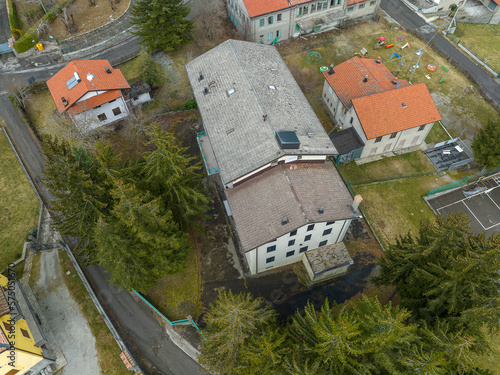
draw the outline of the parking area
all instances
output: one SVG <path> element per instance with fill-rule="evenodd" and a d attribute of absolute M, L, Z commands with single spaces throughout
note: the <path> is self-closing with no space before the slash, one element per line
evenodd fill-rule
<path fill-rule="evenodd" d="M 467 215 L 471 221 L 471 227 L 475 233 L 479 233 L 486 232 L 487 237 L 494 233 L 500 233 L 500 173 L 492 176 L 478 180 L 473 183 L 456 190 L 434 197 L 430 197 L 426 199 L 435 212 L 443 214 L 461 212 Z"/>

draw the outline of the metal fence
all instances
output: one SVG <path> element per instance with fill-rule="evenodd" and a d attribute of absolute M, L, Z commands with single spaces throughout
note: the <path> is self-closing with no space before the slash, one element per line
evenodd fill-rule
<path fill-rule="evenodd" d="M 500 173 L 500 166 L 495 168 L 491 169 L 466 177 L 454 182 L 428 191 L 424 196 L 428 196 L 436 194 L 461 187 L 468 183 L 472 183 L 479 180 L 479 179 L 488 177 L 497 173 Z"/>

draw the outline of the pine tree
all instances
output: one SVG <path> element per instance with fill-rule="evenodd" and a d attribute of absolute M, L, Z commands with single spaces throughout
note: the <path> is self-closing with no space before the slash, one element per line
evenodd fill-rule
<path fill-rule="evenodd" d="M 157 199 L 153 199 L 137 189 L 131 184 L 118 180 L 111 194 L 115 200 L 115 206 L 108 217 L 101 219 L 94 231 L 98 263 L 111 273 L 109 281 L 128 290 L 135 289 L 143 293 L 154 286 L 157 280 L 167 275 L 182 271 L 185 267 L 189 243 L 186 234 L 181 231 L 173 219 L 171 212 L 163 210 Z"/>
<path fill-rule="evenodd" d="M 94 155 L 81 148 L 74 148 L 64 141 L 60 142 L 57 138 L 53 139 L 46 138 L 43 143 L 45 156 L 47 160 L 44 172 L 45 177 L 44 182 L 55 198 L 51 203 L 52 211 L 59 213 L 53 217 L 55 228 L 63 235 L 71 236 L 80 239 L 79 244 L 88 244 L 91 239 L 92 232 L 99 218 L 107 215 L 112 205 L 112 199 L 109 193 L 110 185 L 98 162 Z M 92 246 L 87 246 L 87 253 L 80 255 L 85 255 L 87 260 L 92 260 Z"/>
<path fill-rule="evenodd" d="M 208 207 L 208 199 L 205 195 L 200 172 L 202 164 L 194 162 L 195 158 L 186 156 L 187 148 L 179 147 L 171 134 L 160 130 L 156 125 L 150 135 L 152 139 L 148 144 L 155 150 L 145 153 L 143 161 L 138 167 L 143 177 L 139 185 L 142 190 L 150 192 L 154 197 L 160 197 L 164 208 L 172 211 L 175 219 L 182 227 L 186 227 L 193 219 L 206 211 Z"/>
<path fill-rule="evenodd" d="M 472 149 L 476 160 L 481 164 L 491 168 L 500 166 L 500 117 L 495 121 L 488 121 L 487 125 L 477 132 L 473 139 Z"/>
<path fill-rule="evenodd" d="M 230 291 L 220 293 L 215 303 L 211 307 L 205 318 L 207 326 L 203 331 L 202 344 L 199 360 L 210 372 L 221 374 L 247 373 L 242 360 L 244 355 L 248 361 L 259 349 L 268 352 L 269 347 L 258 345 L 253 341 L 251 337 L 259 338 L 271 328 L 275 326 L 275 313 L 267 307 L 263 307 L 263 298 L 254 298 L 248 293 L 242 293 L 235 295 Z M 251 341 L 254 349 L 242 354 L 243 349 L 247 346 Z M 268 364 L 279 359 L 264 359 Z"/>
<path fill-rule="evenodd" d="M 486 239 L 485 234 L 475 234 L 470 232 L 469 221 L 463 214 L 451 214 L 446 217 L 440 215 L 435 222 L 422 222 L 418 238 L 413 239 L 410 235 L 398 238 L 395 243 L 390 245 L 380 263 L 381 275 L 374 280 L 379 284 L 396 286 L 404 306 L 410 309 L 416 317 L 425 321 L 431 325 L 439 319 L 447 322 L 451 331 L 456 332 L 464 329 L 479 338 L 483 324 L 494 330 L 498 330 L 498 321 L 500 317 L 500 297 L 498 293 L 500 286 L 498 271 L 500 267 L 500 236 L 493 235 Z"/>
<path fill-rule="evenodd" d="M 154 51 L 158 50 L 169 51 L 175 50 L 177 46 L 185 44 L 192 40 L 190 33 L 194 27 L 192 21 L 185 18 L 191 10 L 188 6 L 184 5 L 182 0 L 137 0 L 131 8 L 131 22 L 135 27 L 134 35 L 138 36 L 142 39 L 141 44 L 145 46 L 148 51 Z"/>
<path fill-rule="evenodd" d="M 157 87 L 162 85 L 165 80 L 165 74 L 161 66 L 155 62 L 152 56 L 148 52 L 143 49 L 139 54 L 137 58 L 137 63 L 139 71 L 139 75 L 140 79 L 144 80 L 153 87 Z"/>

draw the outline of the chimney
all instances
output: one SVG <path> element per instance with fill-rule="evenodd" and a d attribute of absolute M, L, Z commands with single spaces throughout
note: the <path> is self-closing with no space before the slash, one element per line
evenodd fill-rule
<path fill-rule="evenodd" d="M 288 218 L 286 216 L 282 218 L 281 224 L 284 225 L 288 224 L 289 222 Z"/>
<path fill-rule="evenodd" d="M 204 77 L 202 73 L 200 72 L 198 80 L 199 82 L 204 79 Z"/>
<path fill-rule="evenodd" d="M 398 78 L 397 77 L 393 77 L 392 82 L 391 80 L 392 84 L 396 85 L 398 82 Z"/>
<path fill-rule="evenodd" d="M 112 73 L 109 66 L 106 66 L 105 69 L 106 73 L 111 74 Z"/>
<path fill-rule="evenodd" d="M 352 202 L 351 209 L 353 212 L 357 212 L 358 210 L 359 204 L 363 201 L 363 197 L 359 194 L 354 197 L 354 201 Z"/>
<path fill-rule="evenodd" d="M 335 73 L 334 69 L 333 68 L 334 65 L 332 64 L 331 63 L 330 68 L 328 71 L 328 75 L 331 75 Z"/>
<path fill-rule="evenodd" d="M 63 96 L 61 99 L 63 103 L 63 104 L 65 107 L 68 106 L 69 103 L 68 102 Z"/>
<path fill-rule="evenodd" d="M 402 108 L 406 108 L 407 106 L 403 101 L 402 106 Z"/>
<path fill-rule="evenodd" d="M 203 94 L 206 95 L 209 93 L 209 90 L 206 86 L 203 90 Z"/>
<path fill-rule="evenodd" d="M 317 213 L 318 211 L 318 214 L 324 214 L 324 206 L 322 206 L 318 209 Z"/>
<path fill-rule="evenodd" d="M 368 82 L 368 75 L 365 75 L 363 81 L 364 83 Z"/>

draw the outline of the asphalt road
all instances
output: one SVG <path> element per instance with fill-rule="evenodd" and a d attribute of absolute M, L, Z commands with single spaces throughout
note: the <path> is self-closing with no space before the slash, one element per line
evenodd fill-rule
<path fill-rule="evenodd" d="M 203 374 L 203 369 L 172 342 L 154 315 L 145 307 L 143 302 L 137 301 L 126 291 L 121 291 L 106 282 L 107 277 L 99 267 L 87 267 L 85 271 L 101 301 L 112 318 L 124 339 L 135 354 L 137 354 L 146 369 L 150 370 L 152 375 L 162 374 L 169 375 L 196 375 Z M 10 63 L 5 65 L 0 64 L 0 114 L 6 125 L 7 129 L 21 156 L 43 200 L 47 203 L 52 197 L 41 181 L 43 177 L 44 160 L 41 149 L 36 139 L 29 129 L 23 122 L 9 100 L 5 84 L 5 80 L 17 83 L 25 83 L 31 76 L 40 81 L 45 81 L 67 63 L 48 64 L 44 66 L 23 66 Z M 108 59 L 112 64 L 139 51 L 141 47 L 137 42 L 137 38 L 131 38 L 125 42 L 109 48 L 105 51 L 86 57 L 96 59 L 101 58 Z M 9 60 L 4 54 L 2 62 Z"/>
<path fill-rule="evenodd" d="M 405 28 L 412 31 L 427 42 L 431 41 L 430 44 L 432 48 L 440 52 L 445 56 L 450 56 L 458 65 L 460 69 L 466 72 L 477 85 L 485 96 L 494 102 L 498 106 L 500 106 L 500 79 L 494 77 L 489 73 L 484 70 L 467 57 L 437 31 L 435 27 L 426 23 L 421 17 L 399 0 L 381 0 L 381 8 Z"/>

